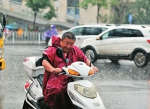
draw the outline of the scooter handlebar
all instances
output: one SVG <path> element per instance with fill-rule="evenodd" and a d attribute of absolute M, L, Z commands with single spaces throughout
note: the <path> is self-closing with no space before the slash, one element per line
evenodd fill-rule
<path fill-rule="evenodd" d="M 60 73 L 58 74 L 60 75 L 65 75 L 67 73 L 63 71 Z"/>

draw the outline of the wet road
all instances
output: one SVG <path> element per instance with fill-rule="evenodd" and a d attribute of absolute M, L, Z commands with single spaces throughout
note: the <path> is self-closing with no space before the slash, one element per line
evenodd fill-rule
<path fill-rule="evenodd" d="M 130 61 L 126 61 L 122 60 L 117 63 L 112 63 L 108 60 L 99 60 L 94 64 L 99 68 L 99 72 L 95 75 L 92 77 L 88 79 L 92 82 L 93 82 L 102 99 L 106 109 L 150 109 L 150 86 L 149 82 L 150 76 L 150 62 L 146 67 L 142 68 L 137 68 L 134 64 L 134 63 Z M 43 50 L 44 50 L 44 46 L 26 46 L 14 45 L 16 46 L 5 45 L 5 48 L 4 57 L 6 61 L 6 69 L 0 72 L 0 109 L 21 109 L 25 96 L 24 90 L 23 88 L 25 83 L 27 79 L 27 75 L 23 67 L 22 61 L 26 58 L 24 57 L 33 56 L 40 56 Z"/>

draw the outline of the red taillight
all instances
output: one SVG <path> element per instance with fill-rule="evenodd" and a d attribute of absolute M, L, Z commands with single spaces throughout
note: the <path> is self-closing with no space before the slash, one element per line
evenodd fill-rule
<path fill-rule="evenodd" d="M 29 88 L 30 84 L 29 82 L 26 82 L 25 87 L 25 89 Z"/>
<path fill-rule="evenodd" d="M 150 40 L 148 40 L 147 41 L 150 45 Z"/>
<path fill-rule="evenodd" d="M 29 60 L 29 58 L 25 58 L 24 61 L 25 62 Z"/>

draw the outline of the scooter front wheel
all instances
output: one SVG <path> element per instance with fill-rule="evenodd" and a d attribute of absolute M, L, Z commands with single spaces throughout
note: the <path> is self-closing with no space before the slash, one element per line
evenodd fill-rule
<path fill-rule="evenodd" d="M 75 105 L 74 105 L 74 109 L 83 109 L 79 107 Z"/>
<path fill-rule="evenodd" d="M 26 101 L 25 99 L 23 105 L 22 109 L 33 109 Z"/>

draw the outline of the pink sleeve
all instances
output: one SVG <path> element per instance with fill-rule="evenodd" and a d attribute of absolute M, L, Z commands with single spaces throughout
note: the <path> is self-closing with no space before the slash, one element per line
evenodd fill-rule
<path fill-rule="evenodd" d="M 54 61 L 53 60 L 55 56 L 54 54 L 55 54 L 56 49 L 53 47 L 48 47 L 48 48 L 44 50 L 43 55 L 47 55 L 47 56 L 50 61 Z"/>

